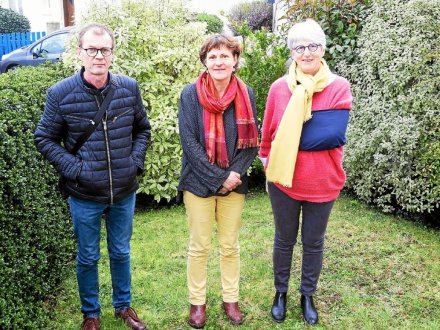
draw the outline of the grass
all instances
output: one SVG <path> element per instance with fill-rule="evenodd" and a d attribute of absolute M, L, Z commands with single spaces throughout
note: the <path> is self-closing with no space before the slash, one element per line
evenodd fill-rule
<path fill-rule="evenodd" d="M 341 197 L 334 206 L 327 232 L 324 264 L 315 300 L 321 320 L 315 329 L 440 329 L 440 247 L 439 232 L 401 218 L 385 215 L 347 197 Z M 187 322 L 188 308 L 186 282 L 186 254 L 188 234 L 184 206 L 175 206 L 168 208 L 137 211 L 132 242 L 133 306 L 151 329 L 189 329 Z M 239 329 L 305 329 L 313 327 L 305 325 L 301 318 L 298 292 L 301 262 L 301 244 L 295 247 L 286 321 L 281 324 L 274 323 L 269 314 L 274 293 L 271 256 L 274 230 L 270 204 L 267 195 L 262 192 L 253 192 L 248 195 L 243 217 L 240 241 L 241 247 L 241 268 L 240 305 L 246 316 L 245 322 Z M 234 329 L 229 323 L 221 308 L 221 295 L 218 246 L 215 240 L 208 267 L 207 322 L 205 329 Z M 50 329 L 78 329 L 81 322 L 81 316 L 75 276 L 72 268 L 72 276 L 66 280 L 50 325 Z M 102 308 L 102 329 L 124 329 L 123 325 L 114 318 L 111 303 L 111 286 L 108 268 L 109 264 L 103 237 L 100 267 L 100 293 Z"/>

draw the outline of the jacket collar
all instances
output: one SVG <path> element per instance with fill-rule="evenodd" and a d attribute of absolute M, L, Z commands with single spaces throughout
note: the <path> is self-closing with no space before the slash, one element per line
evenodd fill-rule
<path fill-rule="evenodd" d="M 83 66 L 80 71 L 77 74 L 77 79 L 81 87 L 85 90 L 90 94 L 96 95 L 103 94 L 105 95 L 108 91 L 110 87 L 110 85 L 118 86 L 118 81 L 117 83 L 116 75 L 112 74 L 109 70 L 108 76 L 109 74 L 109 78 L 106 86 L 100 89 L 98 89 L 90 84 L 85 80 L 83 76 L 85 69 Z"/>

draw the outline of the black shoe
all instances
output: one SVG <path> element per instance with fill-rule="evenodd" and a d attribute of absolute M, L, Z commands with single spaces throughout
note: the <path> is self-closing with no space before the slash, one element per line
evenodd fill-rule
<path fill-rule="evenodd" d="M 314 305 L 313 298 L 314 297 L 310 296 L 301 295 L 301 305 L 303 317 L 305 321 L 309 324 L 314 325 L 318 323 L 318 314 L 316 309 Z"/>
<path fill-rule="evenodd" d="M 279 323 L 283 322 L 285 320 L 286 314 L 286 305 L 287 293 L 285 292 L 276 292 L 273 303 L 271 311 L 271 313 L 273 320 Z"/>

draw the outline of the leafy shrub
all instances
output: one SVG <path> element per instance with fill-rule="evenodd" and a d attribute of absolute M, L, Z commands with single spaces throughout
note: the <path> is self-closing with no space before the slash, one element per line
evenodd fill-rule
<path fill-rule="evenodd" d="M 253 31 L 261 29 L 263 27 L 270 31 L 272 30 L 272 24 L 273 12 L 272 5 L 267 4 L 265 1 L 254 1 L 252 2 L 248 2 L 240 3 L 231 8 L 228 17 L 232 24 L 231 29 L 237 33 L 236 27 L 243 24 L 243 23 L 247 24 L 248 28 Z"/>
<path fill-rule="evenodd" d="M 218 34 L 222 32 L 223 28 L 223 22 L 218 16 L 205 13 L 201 13 L 196 16 L 196 21 L 201 22 L 205 22 L 207 25 L 207 33 L 210 34 Z"/>
<path fill-rule="evenodd" d="M 154 196 L 157 201 L 163 198 L 169 200 L 176 195 L 180 173 L 181 149 L 177 123 L 177 112 L 180 93 L 185 85 L 193 82 L 203 69 L 198 57 L 198 53 L 203 41 L 205 30 L 204 23 L 196 22 L 188 22 L 187 18 L 190 14 L 182 5 L 180 1 L 161 0 L 157 1 L 133 0 L 123 1 L 121 5 L 95 2 L 90 6 L 83 23 L 94 21 L 108 25 L 114 30 L 116 41 L 116 55 L 111 68 L 112 72 L 125 74 L 132 77 L 138 81 L 152 127 L 152 142 L 147 152 L 144 176 L 141 178 L 139 192 Z M 75 53 L 76 46 L 72 43 L 70 53 L 62 60 L 71 67 L 80 65 Z"/>
<path fill-rule="evenodd" d="M 440 193 L 440 81 L 440 41 L 439 37 L 440 5 L 439 0 L 414 0 L 410 1 L 378 0 L 373 5 L 371 15 L 366 23 L 358 40 L 360 44 L 357 63 L 345 68 L 344 75 L 351 77 L 353 81 L 354 107 L 348 132 L 349 143 L 346 152 L 345 163 L 348 179 L 348 186 L 362 199 L 376 204 L 385 211 L 392 211 L 398 209 L 413 213 L 432 212 L 439 209 Z"/>
<path fill-rule="evenodd" d="M 24 16 L 10 9 L 0 8 L 0 33 L 26 32 L 30 31 L 30 24 L 28 19 Z"/>
<path fill-rule="evenodd" d="M 293 5 L 291 0 L 281 0 L 280 5 L 288 6 L 284 17 L 285 22 L 281 27 L 281 34 L 287 36 L 288 29 L 297 22 L 303 21 L 308 18 L 313 18 L 320 24 L 327 37 L 327 46 L 325 58 L 330 68 L 334 70 L 338 66 L 345 66 L 355 62 L 355 50 L 358 46 L 357 40 L 365 20 L 368 16 L 371 4 L 371 0 L 329 0 L 319 1 L 307 0 L 295 1 Z"/>
<path fill-rule="evenodd" d="M 56 189 L 57 176 L 53 168 L 44 160 L 34 146 L 33 134 L 44 108 L 46 90 L 54 83 L 62 79 L 65 73 L 61 67 L 46 66 L 48 67 L 28 67 L 0 75 L 0 329 L 43 329 L 48 316 L 45 310 L 67 269 L 66 264 L 73 260 L 74 248 L 71 226 L 69 220 L 67 205 L 60 197 Z"/>

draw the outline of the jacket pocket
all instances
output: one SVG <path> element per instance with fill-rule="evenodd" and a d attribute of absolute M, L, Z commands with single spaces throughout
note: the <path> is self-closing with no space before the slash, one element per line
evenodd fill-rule
<path fill-rule="evenodd" d="M 65 114 L 64 119 L 67 124 L 67 131 L 76 132 L 80 132 L 80 135 L 81 134 L 87 130 L 91 125 L 95 125 L 93 119 L 79 116 L 71 115 L 66 115 Z"/>
<path fill-rule="evenodd" d="M 88 123 L 93 125 L 94 123 L 93 119 L 81 117 L 79 116 L 69 115 L 65 115 L 65 118 L 67 118 L 77 121 L 88 122 Z"/>
<path fill-rule="evenodd" d="M 127 116 L 133 113 L 134 113 L 134 108 L 129 108 L 131 109 L 126 110 L 121 113 L 116 115 L 112 118 L 110 118 L 110 120 L 113 124 L 114 123 L 119 119 L 122 117 Z"/>
<path fill-rule="evenodd" d="M 83 161 L 81 158 L 80 162 L 80 166 L 76 174 L 75 181 L 77 187 L 79 184 L 79 179 L 82 171 L 83 165 Z"/>
<path fill-rule="evenodd" d="M 136 177 L 138 175 L 138 171 L 139 169 L 135 162 L 133 157 L 132 156 L 131 154 L 129 158 L 130 159 L 131 169 L 132 169 L 131 174 L 130 176 L 132 177 Z"/>

